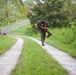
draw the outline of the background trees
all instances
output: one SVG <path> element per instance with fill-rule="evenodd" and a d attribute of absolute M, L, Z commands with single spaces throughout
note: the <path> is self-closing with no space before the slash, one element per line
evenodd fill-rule
<path fill-rule="evenodd" d="M 0 1 L 0 27 L 2 25 L 6 25 L 12 22 L 14 22 L 18 20 L 19 19 L 24 19 L 28 16 L 27 15 L 28 8 L 26 4 L 24 4 L 22 0 L 4 0 Z"/>
<path fill-rule="evenodd" d="M 75 18 L 76 12 L 76 4 L 73 4 L 71 0 L 45 0 L 44 2 L 40 2 L 40 0 L 37 0 L 37 4 L 34 4 L 30 11 L 29 12 L 28 17 L 31 21 L 32 24 L 34 24 L 34 23 L 39 21 L 42 20 L 47 20 L 49 22 L 49 26 L 52 27 L 64 27 L 71 26 L 69 23 L 72 21 L 74 21 L 76 17 Z"/>
<path fill-rule="evenodd" d="M 0 26 L 3 25 L 9 24 L 9 23 L 17 21 L 19 19 L 25 19 L 27 16 L 28 13 L 28 18 L 29 18 L 32 24 L 41 20 L 47 20 L 49 22 L 49 26 L 52 27 L 71 27 L 69 26 L 74 25 L 75 27 L 76 23 L 75 25 L 76 21 L 76 3 L 72 3 L 72 1 L 70 0 L 24 0 L 26 1 L 22 0 L 2 0 L 0 3 L 0 19 L 1 23 L 0 21 Z"/>

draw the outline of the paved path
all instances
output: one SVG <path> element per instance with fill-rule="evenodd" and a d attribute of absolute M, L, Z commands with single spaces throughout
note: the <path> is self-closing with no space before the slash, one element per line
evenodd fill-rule
<path fill-rule="evenodd" d="M 11 26 L 6 27 L 1 30 L 1 33 L 7 33 L 11 30 L 19 27 L 29 23 L 29 20 L 25 20 L 25 21 L 15 24 Z"/>
<path fill-rule="evenodd" d="M 39 44 L 45 51 L 46 49 L 46 53 L 47 52 L 57 61 L 58 61 L 59 64 L 68 71 L 68 75 L 76 75 L 76 59 L 73 58 L 66 53 L 59 50 L 47 44 L 44 45 L 46 46 L 42 46 L 41 43 L 42 42 L 34 38 L 30 38 Z"/>
<path fill-rule="evenodd" d="M 6 52 L 2 55 L 0 57 L 0 75 L 10 75 L 12 71 L 15 67 L 19 57 L 21 53 L 21 51 L 23 47 L 23 39 L 19 38 L 16 39 L 18 39 L 16 43 Z"/>

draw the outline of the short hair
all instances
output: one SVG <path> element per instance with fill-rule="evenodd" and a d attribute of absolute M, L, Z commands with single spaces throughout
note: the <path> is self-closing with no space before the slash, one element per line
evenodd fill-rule
<path fill-rule="evenodd" d="M 41 21 L 41 24 L 45 24 L 45 22 L 43 21 Z"/>

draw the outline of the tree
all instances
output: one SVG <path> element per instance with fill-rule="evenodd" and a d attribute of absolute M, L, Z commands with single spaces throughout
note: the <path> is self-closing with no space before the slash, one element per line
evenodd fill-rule
<path fill-rule="evenodd" d="M 8 23 L 8 25 L 10 21 L 15 21 L 16 19 L 22 17 L 20 18 L 25 17 L 27 16 L 25 16 L 26 14 L 26 4 L 25 6 L 22 0 L 2 0 L 0 3 L 0 25 L 3 25 Z"/>
<path fill-rule="evenodd" d="M 30 19 L 32 24 L 36 22 L 36 21 L 43 20 L 47 20 L 49 23 L 51 28 L 52 27 L 65 27 L 69 26 L 69 22 L 72 18 L 72 13 L 73 15 L 71 8 L 72 10 L 72 4 L 71 0 L 45 0 L 45 2 L 44 3 L 38 2 L 38 4 L 33 6 L 33 8 L 31 8 L 30 12 L 29 10 L 28 18 Z"/>

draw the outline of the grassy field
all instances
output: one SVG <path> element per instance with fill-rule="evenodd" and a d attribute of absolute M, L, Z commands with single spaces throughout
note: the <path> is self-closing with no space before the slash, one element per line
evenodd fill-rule
<path fill-rule="evenodd" d="M 73 57 L 76 58 L 76 47 L 72 45 L 72 41 L 71 43 L 69 42 L 68 42 L 70 37 L 72 36 L 68 34 L 67 35 L 68 38 L 66 39 L 64 35 L 65 32 L 67 32 L 67 28 L 62 28 L 64 29 L 50 29 L 53 35 L 48 39 L 47 38 L 45 42 L 59 49 L 60 50 L 61 50 L 67 53 Z"/>
<path fill-rule="evenodd" d="M 14 38 L 9 37 L 5 36 L 0 36 L 0 55 L 10 48 L 16 41 L 16 39 Z"/>
<path fill-rule="evenodd" d="M 22 26 L 20 27 L 11 31 L 12 34 L 26 36 L 24 35 L 29 36 L 34 36 L 34 30 L 33 32 L 32 28 L 30 24 L 26 24 L 28 25 Z"/>
<path fill-rule="evenodd" d="M 72 31 L 71 33 L 71 29 L 67 28 L 58 29 L 56 28 L 54 29 L 49 29 L 50 31 L 53 35 L 51 37 L 47 38 L 46 38 L 45 42 L 63 51 L 71 55 L 72 57 L 76 58 L 76 46 L 74 43 L 72 46 L 72 42 L 71 42 L 73 39 L 74 37 L 75 39 L 76 35 L 73 37 L 72 36 L 73 36 L 72 33 L 74 32 L 75 34 L 75 31 Z M 34 37 L 38 39 L 40 39 L 40 35 L 39 31 L 36 35 L 35 33 L 32 29 L 30 24 L 23 26 L 12 31 L 11 32 L 12 34 L 25 36 L 29 36 Z M 72 38 L 72 40 L 71 40 L 71 36 Z M 74 30 L 73 28 L 72 30 Z"/>
<path fill-rule="evenodd" d="M 29 39 L 24 38 L 24 47 L 22 53 L 20 57 L 17 65 L 15 69 L 12 73 L 11 75 L 67 75 L 67 72 L 64 70 L 62 68 L 54 59 L 52 59 L 50 55 L 37 44 L 33 41 Z"/>

